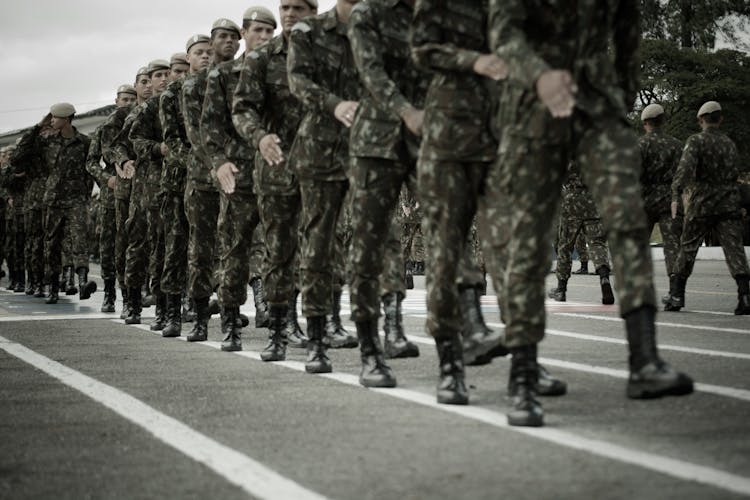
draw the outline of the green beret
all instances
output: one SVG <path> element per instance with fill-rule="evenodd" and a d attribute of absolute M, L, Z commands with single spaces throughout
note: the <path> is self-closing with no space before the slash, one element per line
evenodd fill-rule
<path fill-rule="evenodd" d="M 653 119 L 664 114 L 664 110 L 662 106 L 653 102 L 644 108 L 641 114 L 641 120 L 644 121 L 648 119 Z"/>
<path fill-rule="evenodd" d="M 192 47 L 197 44 L 202 43 L 209 43 L 210 39 L 207 35 L 199 34 L 194 34 L 186 43 L 186 52 L 190 53 L 189 52 Z"/>
<path fill-rule="evenodd" d="M 220 18 L 215 21 L 212 26 L 211 32 L 212 36 L 215 30 L 222 29 L 236 32 L 239 37 L 240 33 L 240 29 L 238 25 L 231 20 L 224 18 Z"/>
<path fill-rule="evenodd" d="M 714 101 L 708 101 L 701 106 L 697 114 L 697 117 L 700 117 L 706 114 L 710 114 L 722 110 L 721 106 L 718 102 Z"/>
<path fill-rule="evenodd" d="M 148 66 L 144 66 L 144 67 L 139 68 L 136 74 L 136 81 L 140 75 L 149 75 Z"/>
<path fill-rule="evenodd" d="M 176 53 L 171 56 L 170 61 L 170 67 L 175 65 L 178 64 L 188 65 L 189 64 L 187 60 L 187 54 L 185 53 Z"/>
<path fill-rule="evenodd" d="M 255 6 L 247 9 L 244 13 L 243 17 L 243 21 L 253 21 L 260 22 L 271 25 L 274 28 L 278 27 L 273 13 L 270 10 L 264 7 L 260 6 Z"/>
<path fill-rule="evenodd" d="M 163 59 L 157 59 L 149 62 L 148 69 L 148 75 L 150 76 L 155 72 L 161 70 L 170 70 L 170 62 Z"/>
<path fill-rule="evenodd" d="M 117 94 L 126 93 L 131 94 L 137 97 L 137 93 L 135 89 L 132 85 L 126 84 L 124 84 L 117 88 Z"/>
<path fill-rule="evenodd" d="M 63 102 L 52 105 L 50 109 L 50 113 L 53 117 L 66 118 L 71 116 L 75 114 L 76 110 L 72 104 Z"/>

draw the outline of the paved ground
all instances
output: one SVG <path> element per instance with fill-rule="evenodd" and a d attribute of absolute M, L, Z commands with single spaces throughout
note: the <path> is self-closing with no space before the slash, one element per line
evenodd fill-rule
<path fill-rule="evenodd" d="M 129 327 L 99 311 L 102 293 L 83 304 L 67 298 L 55 306 L 45 306 L 41 299 L 0 291 L 0 498 L 321 498 L 354 499 L 509 498 L 513 499 L 576 498 L 702 499 L 750 497 L 750 326 L 746 317 L 734 317 L 735 289 L 723 262 L 699 262 L 688 285 L 687 312 L 659 314 L 659 336 L 664 357 L 696 378 L 698 391 L 689 397 L 635 403 L 624 398 L 626 363 L 623 328 L 615 307 L 600 306 L 596 276 L 576 276 L 571 280 L 567 304 L 548 303 L 549 332 L 540 350 L 545 365 L 570 384 L 568 396 L 544 399 L 547 425 L 544 429 L 509 429 L 505 422 L 508 360 L 468 369 L 472 405 L 463 408 L 435 405 L 436 354 L 423 329 L 425 308 L 422 278 L 405 303 L 408 335 L 418 341 L 423 354 L 417 359 L 392 361 L 400 386 L 394 390 L 367 390 L 357 385 L 358 357 L 355 349 L 332 352 L 335 374 L 317 377 L 303 372 L 304 351 L 291 349 L 286 363 L 267 364 L 258 360 L 265 334 L 250 327 L 243 337 L 245 351 L 239 354 L 220 353 L 218 321 L 213 318 L 209 343 L 197 344 L 164 339 L 142 327 Z M 495 328 L 501 328 L 493 295 L 483 298 L 484 313 Z M 666 279 L 658 268 L 658 293 L 665 293 Z"/>

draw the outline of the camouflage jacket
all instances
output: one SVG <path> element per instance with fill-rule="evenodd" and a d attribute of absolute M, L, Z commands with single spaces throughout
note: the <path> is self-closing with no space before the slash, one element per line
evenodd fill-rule
<path fill-rule="evenodd" d="M 113 149 L 118 135 L 123 128 L 126 119 L 135 107 L 123 107 L 115 110 L 105 121 L 101 127 L 101 138 L 102 154 L 106 162 L 114 166 L 116 154 L 116 150 Z M 128 200 L 130 196 L 131 188 L 131 180 L 122 178 L 118 176 L 116 186 L 114 192 L 115 199 Z"/>
<path fill-rule="evenodd" d="M 130 136 L 133 125 L 145 108 L 146 102 L 145 102 L 133 108 L 127 116 L 120 131 L 117 134 L 109 149 L 105 151 L 105 160 L 112 162 L 114 164 L 121 165 L 130 160 L 134 160 L 136 175 L 130 181 L 131 188 L 130 193 L 131 196 L 140 195 L 145 188 L 146 178 L 144 172 L 147 176 L 149 158 L 137 154 Z"/>
<path fill-rule="evenodd" d="M 244 57 L 237 60 L 224 62 L 212 68 L 208 74 L 205 98 L 201 118 L 200 131 L 204 146 L 209 158 L 210 165 L 214 172 L 224 163 L 231 162 L 237 167 L 238 171 L 235 175 L 236 186 L 238 190 L 252 190 L 253 180 L 252 176 L 256 149 L 251 143 L 238 134 L 232 122 L 232 104 L 234 92 L 244 63 Z"/>
<path fill-rule="evenodd" d="M 162 191 L 160 187 L 164 157 L 162 156 L 161 147 L 163 136 L 159 114 L 159 96 L 153 96 L 143 103 L 141 111 L 133 122 L 129 135 L 139 161 L 133 181 L 138 184 L 143 184 L 143 188 L 149 197 L 151 207 L 158 206 L 159 200 L 156 194 Z"/>
<path fill-rule="evenodd" d="M 335 8 L 325 13 L 304 19 L 295 25 L 291 32 L 287 65 L 290 91 L 302 102 L 305 112 L 289 156 L 289 162 L 301 178 L 313 178 L 321 180 L 345 180 L 348 167 L 349 130 L 334 117 L 334 110 L 341 101 L 359 101 L 362 90 L 355 67 L 345 24 L 339 22 Z"/>
<path fill-rule="evenodd" d="M 29 164 L 24 166 L 23 170 L 26 174 L 27 179 L 24 192 L 23 205 L 24 211 L 28 212 L 34 210 L 40 210 L 44 208 L 43 198 L 45 193 L 46 181 L 48 175 L 46 162 L 42 159 L 37 157 Z"/>
<path fill-rule="evenodd" d="M 561 214 L 563 219 L 580 221 L 598 219 L 600 218 L 591 193 L 582 180 L 580 170 L 576 163 L 570 162 L 568 166 L 566 177 L 562 187 L 561 206 Z"/>
<path fill-rule="evenodd" d="M 250 53 L 245 59 L 233 99 L 233 123 L 240 136 L 257 148 L 262 138 L 271 133 L 276 134 L 281 141 L 280 146 L 287 159 L 304 112 L 299 102 L 290 92 L 287 74 L 288 43 L 284 35 L 279 35 Z M 255 162 L 255 188 L 257 192 L 271 192 L 283 195 L 292 195 L 298 192 L 298 184 L 296 174 L 288 163 L 272 166 L 267 164 L 260 153 L 256 151 Z"/>
<path fill-rule="evenodd" d="M 738 154 L 736 146 L 722 131 L 713 127 L 689 137 L 684 147 L 677 171 L 671 186 L 672 201 L 678 201 L 684 192 L 690 196 L 685 213 L 686 218 L 724 214 L 737 212 L 740 208 Z"/>
<path fill-rule="evenodd" d="M 159 97 L 159 115 L 163 136 L 163 140 L 168 147 L 168 151 L 164 161 L 160 183 L 162 190 L 167 192 L 184 194 L 187 170 L 187 161 L 191 146 L 186 133 L 180 98 L 184 79 L 179 79 L 170 83 Z"/>
<path fill-rule="evenodd" d="M 210 160 L 206 152 L 201 134 L 201 118 L 206 90 L 207 77 L 210 67 L 194 74 L 188 75 L 183 83 L 182 92 L 182 108 L 186 133 L 191 146 L 190 153 L 188 159 L 187 184 L 192 188 L 209 191 L 217 191 L 217 186 L 211 174 Z"/>
<path fill-rule="evenodd" d="M 569 140 L 570 120 L 554 119 L 536 96 L 535 83 L 543 72 L 550 69 L 568 69 L 577 85 L 575 113 L 587 116 L 592 120 L 623 119 L 635 100 L 639 82 L 639 60 L 637 56 L 640 38 L 638 0 L 579 0 L 575 2 L 551 2 L 547 0 L 490 0 L 490 20 L 488 30 L 491 48 L 509 65 L 509 83 L 503 96 L 499 120 L 506 125 L 504 132 L 560 144 Z"/>
<path fill-rule="evenodd" d="M 426 97 L 424 127 L 420 157 L 433 160 L 466 161 L 490 161 L 495 158 L 497 143 L 493 135 L 491 122 L 494 100 L 497 93 L 497 84 L 473 72 L 473 65 L 482 53 L 489 53 L 486 37 L 487 13 L 486 1 L 477 2 L 473 0 L 417 0 L 412 26 L 411 50 L 414 61 L 422 70 L 435 72 Z"/>
<path fill-rule="evenodd" d="M 88 156 L 86 164 L 86 169 L 99 186 L 100 190 L 100 203 L 106 206 L 114 206 L 114 194 L 112 189 L 108 185 L 108 181 L 111 176 L 116 175 L 114 166 L 106 163 L 103 167 L 101 163 L 102 157 L 102 144 L 101 140 L 102 132 L 102 124 L 95 129 L 91 137 L 91 141 L 88 152 Z"/>
<path fill-rule="evenodd" d="M 76 128 L 73 138 L 65 138 L 58 134 L 47 137 L 43 137 L 39 135 L 40 128 L 37 124 L 21 137 L 11 159 L 12 165 L 29 164 L 40 158 L 47 164 L 47 176 L 43 201 L 46 207 L 59 208 L 70 208 L 79 207 L 87 202 L 93 186 L 93 182 L 86 169 L 86 162 L 90 141 L 89 137 L 81 133 Z"/>
<path fill-rule="evenodd" d="M 638 142 L 641 155 L 642 172 L 641 179 L 646 212 L 653 214 L 670 213 L 671 189 L 671 184 L 679 161 L 682 148 L 682 142 L 657 128 L 652 132 L 647 133 L 640 137 Z"/>

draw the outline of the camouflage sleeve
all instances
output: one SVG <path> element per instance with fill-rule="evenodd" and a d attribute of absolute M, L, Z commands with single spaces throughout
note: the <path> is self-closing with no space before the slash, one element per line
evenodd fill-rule
<path fill-rule="evenodd" d="M 621 0 L 615 19 L 614 35 L 615 51 L 615 67 L 618 75 L 620 86 L 625 92 L 626 105 L 629 109 L 634 105 L 639 88 L 640 68 L 639 46 L 640 42 L 640 9 L 638 0 Z"/>
<path fill-rule="evenodd" d="M 307 21 L 300 21 L 293 27 L 289 41 L 289 51 L 287 59 L 287 67 L 290 91 L 301 102 L 304 107 L 316 109 L 333 114 L 336 107 L 343 99 L 331 92 L 326 88 L 317 83 L 313 77 L 316 73 L 315 50 L 312 38 L 312 28 Z"/>
<path fill-rule="evenodd" d="M 699 137 L 695 135 L 688 138 L 686 143 L 671 185 L 672 197 L 673 202 L 679 202 L 684 190 L 694 181 L 695 177 L 696 168 L 698 164 L 698 159 Z"/>
<path fill-rule="evenodd" d="M 100 131 L 101 133 L 101 141 L 102 155 L 107 163 L 114 164 L 112 149 L 114 145 L 116 137 L 122 126 L 117 119 L 117 112 L 112 115 L 103 123 Z"/>
<path fill-rule="evenodd" d="M 134 120 L 129 134 L 129 138 L 138 157 L 157 159 L 161 158 L 160 140 L 155 140 L 158 136 L 153 123 L 158 119 L 156 106 L 158 102 L 153 100 L 148 102 L 142 111 Z"/>
<path fill-rule="evenodd" d="M 519 82 L 527 88 L 533 88 L 537 80 L 542 73 L 550 69 L 546 61 L 539 56 L 527 41 L 524 30 L 524 26 L 529 15 L 523 0 L 490 0 L 488 31 L 488 36 L 491 49 L 508 64 L 510 78 Z"/>
<path fill-rule="evenodd" d="M 202 82 L 197 78 L 189 78 L 184 82 L 181 95 L 182 101 L 183 116 L 186 134 L 192 146 L 192 149 L 203 154 L 203 144 L 200 132 L 200 120 L 202 111 L 203 93 Z"/>
<path fill-rule="evenodd" d="M 263 51 L 252 51 L 245 59 L 233 97 L 232 110 L 232 118 L 235 128 L 240 136 L 257 148 L 261 139 L 270 133 L 263 126 L 263 119 L 266 96 L 264 84 L 268 59 Z"/>
<path fill-rule="evenodd" d="M 360 1 L 354 8 L 348 26 L 348 36 L 351 44 L 354 60 L 362 82 L 367 90 L 379 104 L 397 116 L 412 106 L 393 81 L 387 74 L 382 53 L 389 48 L 383 44 L 376 21 L 378 14 L 372 5 Z"/>
<path fill-rule="evenodd" d="M 102 158 L 101 135 L 102 127 L 98 127 L 94 132 L 91 139 L 86 163 L 85 167 L 87 171 L 95 180 L 101 189 L 106 188 L 109 178 L 111 174 L 102 168 L 100 162 L 101 156 Z"/>
<path fill-rule="evenodd" d="M 215 125 L 223 122 L 227 107 L 225 100 L 226 81 L 219 68 L 215 68 L 208 73 L 206 92 L 202 112 L 200 119 L 200 133 L 206 154 L 213 168 L 218 168 L 229 161 L 225 151 L 226 135 L 225 131 Z"/>
<path fill-rule="evenodd" d="M 121 165 L 130 160 L 136 160 L 135 155 L 130 142 L 129 136 L 132 125 L 132 117 L 129 115 L 126 119 L 122 127 L 117 133 L 108 151 L 106 159 L 114 164 Z M 132 113 L 138 113 L 135 109 Z"/>
<path fill-rule="evenodd" d="M 442 35 L 443 15 L 446 9 L 444 4 L 447 0 L 417 0 L 414 10 L 410 41 L 412 57 L 416 64 L 426 70 L 471 72 L 475 62 L 481 54 L 479 52 L 458 47 L 453 44 L 444 42 Z"/>
<path fill-rule="evenodd" d="M 32 165 L 34 161 L 40 161 L 41 157 L 41 150 L 43 146 L 42 138 L 39 134 L 41 127 L 35 125 L 21 136 L 9 160 L 15 173 L 20 173 L 26 171 L 25 165 Z"/>
<path fill-rule="evenodd" d="M 185 144 L 181 130 L 178 95 L 172 89 L 168 88 L 161 95 L 159 101 L 159 119 L 161 124 L 163 139 L 168 148 L 168 156 L 170 159 L 175 158 L 186 158 L 189 148 L 189 144 Z M 180 163 L 172 161 L 171 163 Z"/>

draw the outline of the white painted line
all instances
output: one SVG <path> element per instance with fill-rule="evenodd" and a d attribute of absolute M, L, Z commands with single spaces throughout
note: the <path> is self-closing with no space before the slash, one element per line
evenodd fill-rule
<path fill-rule="evenodd" d="M 522 434 L 583 452 L 657 472 L 683 480 L 696 482 L 724 490 L 750 496 L 750 478 L 737 475 L 720 470 L 664 456 L 641 451 L 547 427 L 537 429 L 509 426 L 505 416 L 489 409 L 473 406 L 442 405 L 437 403 L 434 396 L 420 392 L 402 388 L 391 389 L 365 389 L 370 391 L 484 423 L 495 427 Z M 362 389 L 356 375 L 336 372 L 318 376 Z M 304 363 L 293 361 L 268 363 L 305 373 Z M 254 360 L 260 360 L 260 353 L 252 351 L 240 351 L 232 354 Z M 627 377 L 627 372 L 590 367 L 617 378 Z M 435 343 L 430 339 L 412 336 L 411 339 L 426 343 Z M 202 342 L 205 347 L 219 348 L 220 344 L 215 342 Z M 553 366 L 552 360 L 542 358 L 541 362 Z M 748 399 L 750 401 L 750 391 L 746 391 Z"/>
<path fill-rule="evenodd" d="M 657 321 L 656 326 L 707 331 L 714 332 L 737 333 L 746 335 L 750 335 L 750 330 L 716 327 L 693 325 L 681 323 L 661 322 Z M 624 321 L 618 317 L 605 316 L 577 313 L 572 313 L 556 312 L 555 314 L 560 316 L 573 317 L 585 319 L 592 319 L 604 321 L 619 322 Z"/>
<path fill-rule="evenodd" d="M 704 314 L 712 315 L 729 316 L 735 316 L 734 313 L 728 312 L 715 311 L 695 310 L 689 310 L 684 312 L 690 312 Z"/>
<path fill-rule="evenodd" d="M 105 384 L 43 356 L 21 345 L 0 337 L 0 348 L 67 385 L 77 390 L 152 434 L 159 440 L 209 468 L 229 482 L 239 487 L 253 497 L 272 500 L 300 499 L 321 500 L 326 498 L 282 476 L 249 457 L 233 449 L 223 445 L 185 425 L 181 422 L 158 411 L 135 398 L 115 388 Z"/>

